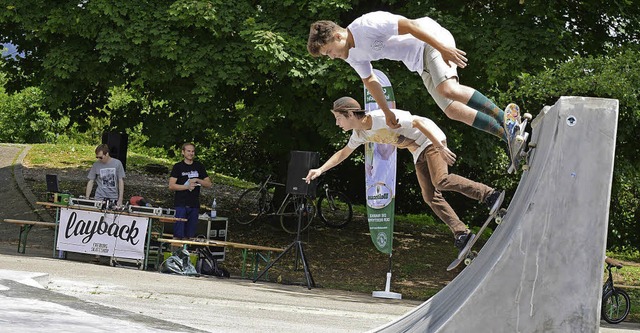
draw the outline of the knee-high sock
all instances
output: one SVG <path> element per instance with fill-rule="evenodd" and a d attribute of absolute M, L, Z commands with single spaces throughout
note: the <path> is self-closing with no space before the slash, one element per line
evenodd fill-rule
<path fill-rule="evenodd" d="M 489 99 L 481 93 L 475 90 L 471 98 L 467 103 L 468 106 L 478 111 L 491 116 L 499 123 L 502 124 L 504 121 L 504 111 L 498 107 Z"/>
<path fill-rule="evenodd" d="M 476 89 L 466 105 L 478 111 L 477 115 L 473 122 L 472 126 L 494 135 L 506 142 L 507 142 L 506 134 L 504 130 L 504 111 L 499 108 L 489 99 L 477 90 Z"/>
<path fill-rule="evenodd" d="M 477 112 L 476 116 L 472 124 L 472 127 L 476 128 L 491 134 L 506 142 L 507 142 L 506 134 L 502 123 L 499 123 L 491 116 L 481 112 Z"/>

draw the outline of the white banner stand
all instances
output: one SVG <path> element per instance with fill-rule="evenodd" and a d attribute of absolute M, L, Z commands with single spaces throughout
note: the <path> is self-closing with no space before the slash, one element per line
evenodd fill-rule
<path fill-rule="evenodd" d="M 392 292 L 391 293 L 390 288 L 391 278 L 392 274 L 390 270 L 386 275 L 387 278 L 386 281 L 385 291 L 373 291 L 372 293 L 372 297 L 380 298 L 395 299 L 402 299 L 402 295 L 400 293 Z"/>

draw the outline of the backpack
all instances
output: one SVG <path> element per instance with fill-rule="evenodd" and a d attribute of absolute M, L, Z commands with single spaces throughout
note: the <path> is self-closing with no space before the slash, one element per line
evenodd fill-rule
<path fill-rule="evenodd" d="M 216 257 L 215 259 L 209 247 L 204 247 L 199 247 L 196 251 L 198 255 L 198 258 L 196 266 L 196 270 L 199 274 L 230 278 L 230 273 L 224 268 L 219 266 Z"/>

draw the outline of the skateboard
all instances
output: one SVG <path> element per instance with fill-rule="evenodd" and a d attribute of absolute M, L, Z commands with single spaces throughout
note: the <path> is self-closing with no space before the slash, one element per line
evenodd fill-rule
<path fill-rule="evenodd" d="M 532 119 L 532 114 L 526 113 L 521 117 L 519 107 L 515 104 L 511 103 L 504 109 L 504 121 L 503 125 L 507 135 L 507 142 L 511 163 L 508 169 L 509 174 L 513 173 L 519 169 L 524 160 L 523 169 L 529 169 L 526 165 L 526 154 L 524 151 L 525 143 L 529 135 L 525 130 L 528 122 Z"/>
<path fill-rule="evenodd" d="M 480 237 L 491 221 L 495 219 L 496 224 L 500 224 L 506 214 L 506 209 L 500 208 L 495 210 L 495 212 L 491 213 L 482 226 L 476 235 L 469 240 L 464 248 L 460 252 L 457 258 L 447 267 L 447 271 L 451 271 L 457 267 L 463 262 L 467 265 L 469 265 L 477 255 L 477 251 L 471 251 L 472 247 L 477 241 Z M 505 192 L 503 191 L 500 196 L 498 207 L 502 206 L 502 201 L 504 200 L 504 196 Z"/>

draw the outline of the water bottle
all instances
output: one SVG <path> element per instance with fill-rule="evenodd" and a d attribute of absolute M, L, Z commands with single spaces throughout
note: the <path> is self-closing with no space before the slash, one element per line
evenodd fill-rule
<path fill-rule="evenodd" d="M 216 209 L 216 199 L 214 198 L 212 203 L 210 216 L 212 217 L 210 218 L 216 218 L 217 214 Z"/>

